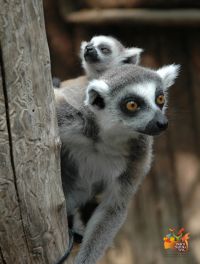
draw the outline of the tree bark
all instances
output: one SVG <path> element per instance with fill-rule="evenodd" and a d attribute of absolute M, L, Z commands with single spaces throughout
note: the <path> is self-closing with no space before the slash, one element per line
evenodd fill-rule
<path fill-rule="evenodd" d="M 62 256 L 68 247 L 67 222 L 65 201 L 61 186 L 60 169 L 60 142 L 55 114 L 54 100 L 50 70 L 50 62 L 43 17 L 42 0 L 23 0 L 19 1 L 11 0 L 0 0 L 0 117 L 0 205 L 0 263 L 6 264 L 48 263 L 52 264 Z"/>

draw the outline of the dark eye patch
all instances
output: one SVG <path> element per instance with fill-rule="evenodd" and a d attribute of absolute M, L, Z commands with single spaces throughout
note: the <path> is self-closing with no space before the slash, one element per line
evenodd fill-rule
<path fill-rule="evenodd" d="M 111 49 L 108 45 L 104 44 L 99 44 L 101 45 L 98 45 L 99 50 L 104 54 L 107 55 L 112 53 Z"/>
<path fill-rule="evenodd" d="M 136 115 L 137 115 L 138 112 L 143 109 L 147 107 L 145 102 L 144 99 L 139 96 L 135 95 L 129 95 L 131 96 L 127 96 L 120 101 L 119 106 L 121 111 L 126 115 L 132 117 Z M 126 106 L 128 102 L 129 102 L 132 101 L 136 103 L 137 103 L 138 107 L 138 109 L 136 111 L 132 112 L 128 110 Z"/>
<path fill-rule="evenodd" d="M 122 62 L 125 64 L 129 64 L 133 63 L 133 58 L 131 57 L 127 57 L 129 58 L 125 58 Z"/>

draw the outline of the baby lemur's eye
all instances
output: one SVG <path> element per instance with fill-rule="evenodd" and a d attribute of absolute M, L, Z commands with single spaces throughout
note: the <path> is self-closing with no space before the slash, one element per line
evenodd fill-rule
<path fill-rule="evenodd" d="M 133 101 L 130 101 L 126 103 L 126 106 L 127 110 L 132 111 L 130 112 L 134 112 L 138 107 L 138 104 L 137 103 Z"/>
<path fill-rule="evenodd" d="M 156 100 L 157 106 L 158 104 L 161 108 L 163 106 L 165 102 L 165 98 L 164 95 L 160 95 L 158 96 L 157 96 Z"/>
<path fill-rule="evenodd" d="M 104 53 L 106 55 L 111 53 L 111 50 L 106 46 L 101 46 L 99 47 L 103 54 Z"/>

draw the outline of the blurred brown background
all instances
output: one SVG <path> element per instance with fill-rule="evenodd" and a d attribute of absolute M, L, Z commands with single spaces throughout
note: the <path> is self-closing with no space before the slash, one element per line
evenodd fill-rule
<path fill-rule="evenodd" d="M 122 229 L 118 235 L 112 248 L 108 252 L 100 264 L 125 264 L 200 263 L 200 86 L 200 8 L 200 2 L 196 0 L 110 0 L 85 0 L 81 1 L 63 0 L 44 0 L 44 7 L 47 33 L 52 63 L 52 75 L 64 79 L 76 77 L 82 72 L 78 55 L 81 40 L 89 40 L 92 36 L 102 34 L 117 37 L 124 45 L 142 47 L 144 51 L 141 64 L 149 67 L 156 68 L 165 64 L 176 63 L 181 64 L 181 72 L 175 86 L 171 88 L 170 95 L 169 112 L 170 126 L 167 132 L 156 139 L 154 164 L 150 174 L 146 178 L 143 184 L 131 203 L 128 218 Z M 180 228 L 184 227 L 191 235 L 189 253 L 184 256 L 168 256 L 163 248 L 163 237 L 167 234 L 170 227 Z"/>

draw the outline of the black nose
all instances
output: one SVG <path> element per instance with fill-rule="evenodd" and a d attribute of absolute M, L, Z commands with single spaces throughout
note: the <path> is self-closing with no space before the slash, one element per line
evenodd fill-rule
<path fill-rule="evenodd" d="M 145 129 L 138 131 L 145 134 L 155 136 L 153 135 L 158 135 L 162 132 L 167 129 L 168 125 L 168 121 L 166 116 L 160 111 L 157 111 L 155 114 L 154 118 L 149 122 L 145 128 Z"/>
<path fill-rule="evenodd" d="M 99 61 L 99 60 L 97 52 L 95 48 L 92 44 L 88 44 L 85 48 L 84 53 L 84 57 L 87 62 L 95 63 Z"/>
<path fill-rule="evenodd" d="M 164 121 L 157 121 L 156 123 L 157 127 L 161 130 L 166 130 L 168 126 L 168 121 L 166 120 L 162 120 Z"/>
<path fill-rule="evenodd" d="M 89 54 L 90 53 L 94 53 L 95 52 L 95 48 L 91 45 L 87 45 L 85 48 L 85 53 Z"/>

